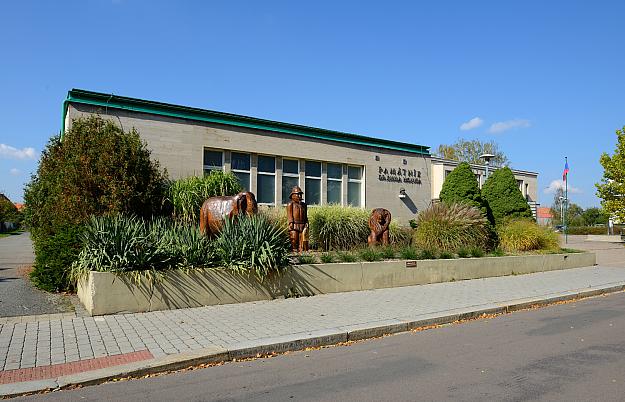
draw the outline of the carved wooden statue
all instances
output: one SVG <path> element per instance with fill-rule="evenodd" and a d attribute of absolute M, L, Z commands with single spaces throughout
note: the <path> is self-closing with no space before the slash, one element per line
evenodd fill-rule
<path fill-rule="evenodd" d="M 372 210 L 369 222 L 369 227 L 371 232 L 368 238 L 368 243 L 371 247 L 381 242 L 384 245 L 389 245 L 389 228 L 391 220 L 391 214 L 388 210 L 381 208 L 377 208 Z"/>
<path fill-rule="evenodd" d="M 287 205 L 287 215 L 289 235 L 291 242 L 292 250 L 299 252 L 308 250 L 308 230 L 307 205 L 302 199 L 303 193 L 300 187 L 296 186 L 293 187 L 289 197 L 291 201 Z"/>
<path fill-rule="evenodd" d="M 214 236 L 220 231 L 225 219 L 240 215 L 251 215 L 256 214 L 258 210 L 256 198 L 254 194 L 250 192 L 242 192 L 232 196 L 220 196 L 208 198 L 203 204 L 200 211 L 200 231 L 204 234 L 210 237 Z"/>

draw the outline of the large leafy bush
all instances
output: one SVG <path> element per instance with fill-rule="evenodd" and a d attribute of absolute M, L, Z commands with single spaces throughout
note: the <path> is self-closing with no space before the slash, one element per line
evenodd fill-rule
<path fill-rule="evenodd" d="M 7 197 L 0 193 L 0 232 L 4 230 L 4 223 L 10 223 L 18 227 L 22 219 L 22 215 L 17 208 Z"/>
<path fill-rule="evenodd" d="M 482 188 L 482 198 L 487 202 L 496 224 L 498 225 L 503 223 L 510 218 L 532 218 L 531 210 L 526 200 L 519 189 L 518 185 L 513 173 L 510 168 L 506 167 L 496 170 L 489 176 Z"/>
<path fill-rule="evenodd" d="M 33 271 L 31 277 L 34 284 L 41 289 L 52 292 L 62 289 L 69 290 L 73 288 L 69 279 L 69 268 L 77 258 L 80 251 L 80 244 L 78 240 L 80 234 L 82 230 L 82 226 L 78 225 L 66 225 L 64 226 L 55 228 L 55 233 L 51 235 L 41 236 L 34 243 L 35 258 Z"/>
<path fill-rule="evenodd" d="M 166 179 L 158 164 L 150 159 L 150 153 L 136 130 L 124 131 L 113 123 L 96 116 L 74 120 L 70 130 L 61 138 L 56 136 L 50 140 L 42 154 L 38 169 L 25 189 L 26 219 L 31 231 L 36 250 L 43 250 L 43 243 L 47 252 L 37 256 L 32 276 L 36 284 L 46 284 L 45 289 L 68 289 L 67 271 L 71 264 L 61 265 L 53 262 L 65 257 L 63 247 L 78 248 L 77 230 L 67 228 L 85 223 L 93 215 L 130 213 L 145 217 L 161 213 Z M 52 244 L 57 239 L 63 238 L 63 242 Z M 61 237 L 55 236 L 62 233 Z"/>
<path fill-rule="evenodd" d="M 237 194 L 242 190 L 241 184 L 233 173 L 228 173 L 214 170 L 209 175 L 202 177 L 189 177 L 171 182 L 167 192 L 167 200 L 171 204 L 173 211 L 173 216 L 180 221 L 196 224 L 199 220 L 199 212 L 203 203 L 207 198 L 215 196 L 225 196 Z"/>
<path fill-rule="evenodd" d="M 513 219 L 499 226 L 497 230 L 499 239 L 499 244 L 502 249 L 512 252 L 520 251 L 541 250 L 555 250 L 559 249 L 558 234 L 548 228 L 537 225 L 533 220 L 525 219 Z"/>
<path fill-rule="evenodd" d="M 417 227 L 414 234 L 414 244 L 421 249 L 453 252 L 462 248 L 477 248 L 484 249 L 489 245 L 490 234 L 487 220 L 478 209 L 467 204 L 461 203 L 437 203 L 418 214 L 417 219 Z"/>

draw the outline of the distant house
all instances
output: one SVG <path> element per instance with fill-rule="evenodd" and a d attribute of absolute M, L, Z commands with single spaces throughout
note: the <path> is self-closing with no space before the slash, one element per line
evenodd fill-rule
<path fill-rule="evenodd" d="M 553 221 L 553 215 L 551 211 L 551 208 L 547 207 L 540 207 L 538 208 L 537 209 L 537 223 L 540 225 L 547 226 L 551 226 Z"/>

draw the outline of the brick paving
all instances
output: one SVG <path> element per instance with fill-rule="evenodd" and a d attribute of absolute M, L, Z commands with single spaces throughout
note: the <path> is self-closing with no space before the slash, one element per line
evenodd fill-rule
<path fill-rule="evenodd" d="M 456 309 L 471 308 L 529 298 L 547 298 L 568 292 L 603 286 L 625 285 L 625 269 L 610 267 L 588 267 L 522 275 L 357 292 L 340 293 L 308 297 L 143 313 L 90 317 L 47 315 L 24 318 L 0 318 L 0 373 L 88 361 L 146 351 L 155 358 L 217 346 L 230 348 L 242 343 L 289 335 L 336 329 L 351 325 L 372 324 L 391 319 L 407 320 L 427 314 L 440 314 Z"/>

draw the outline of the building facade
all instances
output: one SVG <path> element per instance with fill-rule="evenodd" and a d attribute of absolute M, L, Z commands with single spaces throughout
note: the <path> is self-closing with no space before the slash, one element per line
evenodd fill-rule
<path fill-rule="evenodd" d="M 405 224 L 420 210 L 427 208 L 440 190 L 433 168 L 441 163 L 446 166 L 453 162 L 431 157 L 429 147 L 304 126 L 157 102 L 74 89 L 70 91 L 64 105 L 64 131 L 70 128 L 74 119 L 95 114 L 112 121 L 126 130 L 136 128 L 152 153 L 173 179 L 205 174 L 216 169 L 232 172 L 238 177 L 244 188 L 255 193 L 260 206 L 277 207 L 287 204 L 291 187 L 299 185 L 304 192 L 304 199 L 309 206 L 331 204 L 348 205 L 370 209 L 380 207 L 388 209 L 396 220 Z M 533 182 L 528 188 L 535 192 L 536 173 Z"/>

